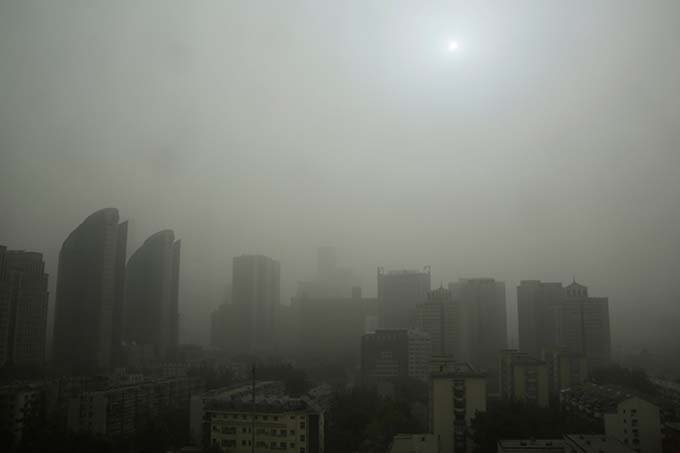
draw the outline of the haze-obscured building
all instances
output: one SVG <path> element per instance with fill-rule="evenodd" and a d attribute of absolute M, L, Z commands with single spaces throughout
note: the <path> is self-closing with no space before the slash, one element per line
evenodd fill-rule
<path fill-rule="evenodd" d="M 550 384 L 550 391 L 551 395 L 559 395 L 559 392 L 570 387 L 583 384 L 587 379 L 589 375 L 589 371 L 588 362 L 585 354 L 560 351 L 546 351 L 543 355 L 543 359 L 548 366 L 548 372 Z"/>
<path fill-rule="evenodd" d="M 549 407 L 549 376 L 547 363 L 543 361 L 516 350 L 505 350 L 500 353 L 499 377 L 501 398 L 510 401 L 518 401 L 542 407 Z"/>
<path fill-rule="evenodd" d="M 444 288 L 440 288 L 428 292 L 426 301 L 416 306 L 415 328 L 426 333 L 430 336 L 432 348 L 432 354 L 436 356 L 447 355 L 455 355 L 458 351 L 458 334 L 460 329 L 459 322 L 460 322 L 458 306 L 453 300 L 451 296 L 450 291 Z"/>
<path fill-rule="evenodd" d="M 180 257 L 180 241 L 175 241 L 173 230 L 163 230 L 149 237 L 128 261 L 124 315 L 124 338 L 127 343 L 134 343 L 139 346 L 150 346 L 155 360 L 167 362 L 176 358 L 178 343 L 178 300 Z"/>
<path fill-rule="evenodd" d="M 280 263 L 271 258 L 261 255 L 242 255 L 233 259 L 232 300 L 236 316 L 239 321 L 238 334 L 241 352 L 255 353 L 255 354 L 272 352 L 276 347 L 276 340 L 275 319 L 276 309 L 280 302 Z"/>
<path fill-rule="evenodd" d="M 0 367 L 29 368 L 37 369 L 43 367 L 45 358 L 48 300 L 48 276 L 44 271 L 45 264 L 41 253 L 34 252 L 7 250 L 5 246 L 0 246 Z"/>
<path fill-rule="evenodd" d="M 362 375 L 365 381 L 372 382 L 408 377 L 422 380 L 426 382 L 429 378 L 431 351 L 431 345 L 429 335 L 421 331 L 402 329 L 380 329 L 372 333 L 366 334 L 361 337 L 361 365 Z"/>
<path fill-rule="evenodd" d="M 416 306 L 427 300 L 427 294 L 431 288 L 431 272 L 430 267 L 426 266 L 423 271 L 408 270 L 392 271 L 385 272 L 383 268 L 378 268 L 377 276 L 378 292 L 378 323 L 380 328 L 397 329 L 411 328 L 414 322 Z"/>
<path fill-rule="evenodd" d="M 339 298 L 311 298 L 303 296 L 294 298 L 290 307 L 296 319 L 295 346 L 295 355 L 301 360 L 319 363 L 331 361 L 355 368 L 360 364 L 361 346 L 361 338 L 365 331 L 366 318 L 372 305 L 370 300 L 362 299 L 360 291 L 355 291 L 355 297 Z"/>
<path fill-rule="evenodd" d="M 83 392 L 71 398 L 68 405 L 67 424 L 69 430 L 76 432 L 84 432 L 110 439 L 126 439 L 131 437 L 139 430 L 155 419 L 167 412 L 175 409 L 189 412 L 191 396 L 204 392 L 203 383 L 200 379 L 192 377 L 183 377 L 160 379 L 147 379 L 140 375 L 136 382 L 134 381 L 111 385 L 103 389 Z"/>
<path fill-rule="evenodd" d="M 543 350 L 554 350 L 558 348 L 556 332 L 557 330 L 558 310 L 563 298 L 563 288 L 561 283 L 548 283 L 532 280 L 521 281 L 517 289 L 518 330 L 519 334 L 519 350 L 535 357 L 540 357 Z"/>
<path fill-rule="evenodd" d="M 496 369 L 498 365 L 498 352 L 507 348 L 507 339 L 505 283 L 488 278 L 478 278 L 476 279 L 461 279 L 457 282 L 448 284 L 452 299 L 458 304 L 461 330 L 458 334 L 459 351 L 456 355 L 457 359 L 470 362 L 479 367 L 490 370 Z"/>
<path fill-rule="evenodd" d="M 352 297 L 353 288 L 359 285 L 358 281 L 350 269 L 346 267 L 342 267 L 338 266 L 337 252 L 335 247 L 328 246 L 318 247 L 317 254 L 317 269 L 314 278 L 310 280 L 298 282 L 296 298 L 321 299 L 347 299 Z"/>
<path fill-rule="evenodd" d="M 577 352 L 585 354 L 591 367 L 596 368 L 605 365 L 610 362 L 611 354 L 611 346 L 608 299 L 600 297 L 588 297 L 588 288 L 574 282 L 565 288 L 565 299 L 561 306 L 558 328 L 558 342 L 559 346 L 570 352 Z"/>
<path fill-rule="evenodd" d="M 65 373 L 78 374 L 89 374 L 107 370 L 120 361 L 120 350 L 122 342 L 122 326 L 127 230 L 127 222 L 119 223 L 118 211 L 113 207 L 94 212 L 70 234 L 63 244 L 60 252 L 56 298 L 54 333 L 54 360 L 57 367 Z"/>
<path fill-rule="evenodd" d="M 549 351 L 561 351 L 584 354 L 591 369 L 606 365 L 611 360 L 611 347 L 608 299 L 599 297 L 589 297 L 587 287 L 574 282 L 563 288 L 561 283 L 544 283 L 537 281 L 522 281 L 517 289 L 518 305 L 519 346 L 521 351 L 538 357 Z"/>

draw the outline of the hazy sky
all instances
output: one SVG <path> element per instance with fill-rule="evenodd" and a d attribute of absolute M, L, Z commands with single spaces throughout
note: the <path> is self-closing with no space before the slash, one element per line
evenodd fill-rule
<path fill-rule="evenodd" d="M 208 314 L 218 305 L 231 278 L 231 257 L 243 253 L 263 253 L 282 261 L 282 300 L 288 301 L 297 281 L 313 274 L 315 247 L 336 244 L 344 261 L 360 274 L 365 294 L 375 295 L 375 267 L 433 268 L 433 283 L 471 276 L 490 276 L 507 281 L 511 315 L 514 319 L 515 286 L 521 278 L 567 281 L 574 276 L 595 294 L 610 297 L 615 343 L 667 339 L 679 343 L 680 297 L 680 4 L 677 0 L 461 1 L 65 1 L 0 0 L 0 244 L 44 252 L 54 294 L 59 247 L 69 232 L 94 210 L 113 205 L 130 224 L 128 257 L 148 235 L 169 227 L 183 240 L 181 292 L 182 341 L 207 342 Z M 460 42 L 461 50 L 453 55 L 446 48 L 452 38 Z M 643 331 L 629 328 L 640 321 Z"/>

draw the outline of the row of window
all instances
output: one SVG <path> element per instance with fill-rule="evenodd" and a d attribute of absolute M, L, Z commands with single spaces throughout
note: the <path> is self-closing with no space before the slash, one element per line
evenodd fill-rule
<path fill-rule="evenodd" d="M 223 414 L 216 416 L 226 419 L 241 419 L 245 420 L 250 418 L 250 414 Z M 270 419 L 274 421 L 278 421 L 280 417 L 275 415 L 270 417 L 269 415 L 255 415 L 255 420 L 260 420 L 258 419 L 266 420 Z M 305 415 L 296 416 L 301 420 L 305 419 Z M 289 415 L 291 420 L 297 419 L 295 415 Z"/>
<path fill-rule="evenodd" d="M 296 448 L 294 443 L 287 444 L 286 442 L 269 442 L 257 441 L 255 446 L 258 448 L 281 449 L 287 449 L 289 444 L 289 448 Z M 236 447 L 237 445 L 235 440 L 231 439 L 223 439 L 220 443 L 221 446 L 226 448 L 231 447 Z M 253 442 L 249 441 L 243 440 L 241 442 L 241 446 L 251 446 Z M 305 448 L 300 446 L 299 453 L 305 453 Z"/>

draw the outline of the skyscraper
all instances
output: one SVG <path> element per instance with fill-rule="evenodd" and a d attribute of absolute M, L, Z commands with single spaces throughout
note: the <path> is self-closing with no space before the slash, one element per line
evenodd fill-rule
<path fill-rule="evenodd" d="M 561 283 L 548 283 L 532 280 L 520 281 L 517 291 L 518 324 L 519 336 L 519 350 L 533 357 L 541 357 L 544 350 L 552 350 L 557 349 L 557 338 L 556 334 L 557 328 L 558 310 L 563 298 L 563 288 Z"/>
<path fill-rule="evenodd" d="M 275 311 L 280 302 L 280 266 L 279 262 L 262 255 L 243 255 L 233 258 L 232 299 L 237 317 L 241 320 L 240 336 L 243 352 L 269 352 L 275 347 Z"/>
<path fill-rule="evenodd" d="M 460 329 L 459 323 L 458 306 L 451 298 L 450 291 L 444 288 L 439 288 L 428 293 L 426 301 L 416 306 L 416 320 L 415 325 L 416 329 L 426 332 L 431 337 L 432 354 L 436 356 L 453 356 L 457 353 L 458 345 L 458 333 Z"/>
<path fill-rule="evenodd" d="M 385 272 L 383 268 L 378 268 L 377 276 L 378 292 L 378 321 L 381 328 L 411 328 L 414 322 L 417 304 L 424 302 L 431 287 L 431 274 L 430 267 L 426 266 L 423 271 L 406 270 Z"/>
<path fill-rule="evenodd" d="M 119 214 L 115 208 L 106 208 L 92 214 L 71 233 L 62 245 L 59 258 L 54 335 L 54 350 L 55 364 L 66 373 L 87 374 L 109 369 L 119 359 L 119 351 L 122 339 L 122 322 L 127 232 L 127 222 L 119 223 Z"/>
<path fill-rule="evenodd" d="M 156 360 L 171 360 L 175 357 L 178 344 L 178 298 L 180 254 L 180 241 L 175 241 L 173 230 L 163 230 L 149 237 L 143 244 L 128 260 L 124 313 L 124 337 L 127 342 L 133 342 L 139 345 L 152 347 Z"/>
<path fill-rule="evenodd" d="M 48 307 L 48 276 L 44 272 L 44 262 L 41 253 L 9 250 L 0 245 L 0 367 L 7 365 L 20 368 L 31 367 L 40 367 L 44 365 L 45 357 L 47 311 Z"/>
<path fill-rule="evenodd" d="M 499 351 L 507 348 L 506 305 L 505 284 L 490 278 L 478 278 L 476 279 L 461 279 L 457 282 L 448 284 L 453 300 L 459 305 L 460 321 L 461 330 L 459 334 L 459 351 L 456 358 L 460 360 L 472 362 L 476 366 L 488 369 L 497 369 Z"/>
<path fill-rule="evenodd" d="M 563 352 L 584 354 L 591 369 L 609 362 L 611 352 L 608 299 L 589 297 L 587 288 L 575 282 L 566 287 L 559 283 L 544 283 L 536 281 L 522 281 L 517 289 L 518 301 L 519 347 L 521 351 L 539 357 L 548 352 Z"/>
<path fill-rule="evenodd" d="M 399 329 L 386 329 L 363 335 L 361 339 L 361 368 L 363 378 L 368 381 L 380 381 L 408 377 L 427 381 L 430 373 L 431 345 L 428 333 L 415 330 Z"/>
<path fill-rule="evenodd" d="M 610 360 L 611 350 L 608 298 L 594 297 L 588 297 L 588 288 L 575 282 L 565 287 L 565 298 L 559 311 L 558 340 L 560 348 L 569 352 L 585 354 L 590 368 L 593 369 L 606 364 Z"/>

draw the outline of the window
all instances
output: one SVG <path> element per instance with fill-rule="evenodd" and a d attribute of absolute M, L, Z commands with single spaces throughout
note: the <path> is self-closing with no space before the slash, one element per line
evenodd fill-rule
<path fill-rule="evenodd" d="M 305 422 L 300 422 L 300 428 L 303 429 L 305 428 Z"/>
<path fill-rule="evenodd" d="M 305 441 L 305 435 L 300 435 L 300 441 Z"/>

